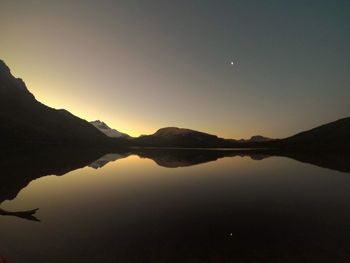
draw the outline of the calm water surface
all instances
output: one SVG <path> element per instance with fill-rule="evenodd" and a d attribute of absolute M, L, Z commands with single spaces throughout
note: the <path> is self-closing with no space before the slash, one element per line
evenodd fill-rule
<path fill-rule="evenodd" d="M 28 186 L 23 185 L 14 199 L 2 201 L 1 209 L 12 212 L 39 208 L 35 216 L 40 222 L 6 214 L 0 217 L 0 254 L 8 263 L 15 262 L 350 262 L 350 173 L 336 171 L 300 162 L 284 157 L 252 158 L 248 156 L 233 156 L 194 165 L 178 158 L 174 161 L 161 155 L 156 161 L 133 154 L 111 154 L 84 167 L 65 173 L 64 168 L 60 176 L 40 174 L 35 180 L 28 180 Z M 26 166 L 20 172 L 31 171 L 31 162 L 18 162 L 18 166 Z M 36 168 L 40 170 L 40 159 L 35 161 Z"/>

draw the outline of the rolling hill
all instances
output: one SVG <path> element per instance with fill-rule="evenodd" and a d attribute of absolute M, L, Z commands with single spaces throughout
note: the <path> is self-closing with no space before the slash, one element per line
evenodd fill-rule
<path fill-rule="evenodd" d="M 167 127 L 158 130 L 158 131 L 151 135 L 146 135 L 136 138 L 131 142 L 133 145 L 147 147 L 173 147 L 196 148 L 194 147 L 212 148 L 229 147 L 233 146 L 232 141 L 221 138 L 215 135 L 210 134 L 189 129 L 180 128 L 174 127 Z"/>
<path fill-rule="evenodd" d="M 280 140 L 278 143 L 279 146 L 287 147 L 300 148 L 320 148 L 324 147 L 329 148 L 346 148 L 350 147 L 350 116 L 327 124 L 322 125 L 307 131 L 302 132 L 287 138 Z"/>

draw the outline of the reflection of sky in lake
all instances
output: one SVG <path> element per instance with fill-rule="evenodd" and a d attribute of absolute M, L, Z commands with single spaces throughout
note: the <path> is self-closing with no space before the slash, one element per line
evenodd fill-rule
<path fill-rule="evenodd" d="M 265 229 L 290 229 L 294 227 L 301 227 L 300 235 L 308 235 L 317 239 L 324 232 L 336 237 L 340 233 L 347 235 L 345 222 L 350 219 L 350 209 L 347 204 L 350 197 L 350 177 L 346 174 L 298 162 L 282 157 L 272 157 L 259 161 L 246 157 L 223 158 L 217 161 L 183 168 L 167 168 L 158 166 L 151 159 L 142 159 L 136 156 L 131 156 L 110 163 L 99 169 L 87 167 L 70 172 L 63 176 L 48 176 L 32 181 L 13 201 L 5 201 L 1 207 L 8 210 L 40 208 L 37 215 L 43 222 L 36 223 L 12 217 L 0 217 L 1 233 L 0 242 L 2 246 L 0 251 L 10 260 L 22 262 L 26 258 L 33 260 L 46 260 L 53 257 L 55 262 L 64 261 L 68 254 L 76 260 L 118 254 L 118 247 L 146 235 L 148 239 L 153 235 L 161 237 L 166 233 L 171 236 L 179 234 L 188 227 L 193 230 L 194 239 L 199 230 L 207 229 L 209 233 L 202 239 L 207 241 L 252 228 L 251 238 L 257 238 L 254 233 L 259 229 L 263 234 Z M 326 235 L 325 239 L 329 244 L 325 248 L 341 247 L 341 239 L 331 238 Z M 295 238 L 292 233 L 284 233 Z M 238 242 L 242 236 L 237 234 Z M 159 244 L 154 242 L 156 250 Z"/>

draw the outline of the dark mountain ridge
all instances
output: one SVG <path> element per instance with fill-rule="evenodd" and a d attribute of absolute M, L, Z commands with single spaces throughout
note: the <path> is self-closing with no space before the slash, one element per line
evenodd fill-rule
<path fill-rule="evenodd" d="M 144 135 L 137 138 L 133 139 L 130 143 L 135 146 L 146 147 L 174 147 L 197 148 L 195 147 L 212 148 L 229 147 L 233 146 L 232 142 L 229 140 L 221 138 L 217 136 L 206 133 L 188 129 L 173 127 L 168 127 L 157 130 L 154 134 L 150 135 Z"/>
<path fill-rule="evenodd" d="M 282 140 L 281 141 L 282 144 L 295 147 L 337 147 L 346 148 L 350 147 L 350 117 L 346 117 L 333 122 L 319 126 L 310 130 L 302 132 Z"/>
<path fill-rule="evenodd" d="M 163 128 L 151 135 L 144 135 L 135 139 L 110 128 L 102 122 L 96 123 L 99 129 L 95 127 L 90 123 L 77 117 L 65 110 L 59 110 L 51 108 L 41 103 L 30 93 L 21 79 L 14 77 L 4 62 L 0 60 L 0 127 L 1 145 L 24 144 L 62 144 L 101 145 L 131 147 L 166 147 L 189 148 L 274 148 L 288 151 L 321 149 L 330 150 L 343 150 L 350 147 L 350 117 L 338 120 L 292 136 L 284 139 L 271 139 L 261 136 L 254 136 L 248 140 L 238 140 L 221 138 L 215 135 L 189 129 L 170 127 Z M 108 132 L 113 132 L 113 136 L 107 137 Z"/>
<path fill-rule="evenodd" d="M 86 121 L 77 117 L 65 110 L 57 110 L 49 107 L 37 101 L 33 95 L 28 90 L 24 82 L 20 79 L 13 76 L 4 62 L 0 60 L 0 135 L 3 140 L 1 144 L 21 144 L 25 143 L 46 144 L 65 144 L 89 144 L 104 143 L 108 142 L 108 138 L 102 133 Z"/>

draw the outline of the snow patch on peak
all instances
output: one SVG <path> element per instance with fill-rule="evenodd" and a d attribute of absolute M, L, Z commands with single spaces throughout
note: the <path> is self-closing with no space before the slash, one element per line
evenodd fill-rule
<path fill-rule="evenodd" d="M 128 135 L 120 132 L 114 129 L 110 128 L 107 124 L 102 121 L 98 120 L 94 120 L 96 121 L 91 121 L 90 123 L 99 130 L 103 133 L 109 137 L 116 138 L 127 138 L 130 136 Z"/>

